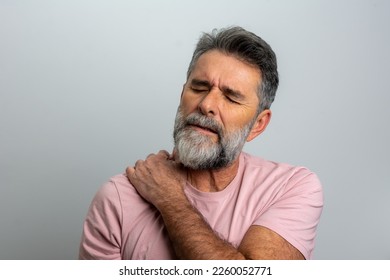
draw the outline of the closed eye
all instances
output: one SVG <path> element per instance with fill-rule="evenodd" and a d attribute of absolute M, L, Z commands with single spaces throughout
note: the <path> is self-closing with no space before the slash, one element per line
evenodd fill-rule
<path fill-rule="evenodd" d="M 191 89 L 193 92 L 198 94 L 208 92 L 208 89 L 200 88 L 191 88 Z"/>
<path fill-rule="evenodd" d="M 243 94 L 240 92 L 236 90 L 233 90 L 229 88 L 225 88 L 223 91 L 225 96 L 229 101 L 234 103 L 241 104 L 240 102 L 241 102 L 245 99 Z"/>
<path fill-rule="evenodd" d="M 226 95 L 225 96 L 226 98 L 229 102 L 237 104 L 241 104 L 240 103 L 236 101 L 232 98 Z"/>

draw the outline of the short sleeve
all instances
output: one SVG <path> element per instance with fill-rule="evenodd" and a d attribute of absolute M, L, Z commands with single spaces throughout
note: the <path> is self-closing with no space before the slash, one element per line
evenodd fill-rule
<path fill-rule="evenodd" d="M 321 216 L 323 205 L 323 195 L 321 183 L 315 174 L 306 169 L 302 168 L 297 170 L 289 179 L 286 183 L 278 199 L 263 213 L 257 217 L 255 224 L 269 228 L 279 234 L 302 253 L 306 259 L 311 259 L 314 247 L 314 242 L 316 234 L 316 230 Z"/>
<path fill-rule="evenodd" d="M 121 259 L 121 222 L 122 216 L 119 196 L 115 184 L 111 181 L 110 181 L 101 187 L 93 199 L 84 222 L 82 236 L 80 244 L 79 259 Z"/>

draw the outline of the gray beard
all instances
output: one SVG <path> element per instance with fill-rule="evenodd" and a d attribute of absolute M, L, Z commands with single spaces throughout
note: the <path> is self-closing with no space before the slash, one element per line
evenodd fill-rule
<path fill-rule="evenodd" d="M 213 119 L 198 113 L 192 113 L 186 118 L 184 118 L 179 108 L 176 116 L 174 128 L 174 140 L 176 155 L 181 163 L 187 168 L 195 170 L 219 169 L 228 166 L 233 163 L 240 153 L 246 141 L 248 135 L 256 119 L 255 118 L 243 128 L 229 133 L 225 133 L 219 123 Z M 208 128 L 216 132 L 218 136 L 218 142 L 214 143 L 210 137 L 188 127 L 192 124 Z"/>

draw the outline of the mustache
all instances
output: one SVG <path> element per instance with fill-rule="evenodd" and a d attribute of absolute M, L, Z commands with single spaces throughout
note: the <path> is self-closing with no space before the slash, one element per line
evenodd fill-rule
<path fill-rule="evenodd" d="M 207 117 L 198 113 L 192 113 L 185 119 L 184 126 L 193 125 L 208 129 L 216 133 L 220 138 L 223 134 L 223 129 L 221 125 L 215 120 Z"/>

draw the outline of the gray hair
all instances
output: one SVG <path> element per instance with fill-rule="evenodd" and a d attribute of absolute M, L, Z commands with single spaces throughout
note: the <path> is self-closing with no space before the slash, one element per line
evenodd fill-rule
<path fill-rule="evenodd" d="M 227 54 L 233 55 L 251 65 L 255 66 L 261 71 L 262 77 L 262 82 L 259 86 L 257 93 L 260 101 L 258 109 L 258 113 L 262 112 L 265 109 L 269 109 L 274 100 L 279 82 L 276 55 L 268 44 L 258 36 L 240 27 L 232 27 L 219 30 L 215 29 L 210 33 L 203 33 L 197 44 L 187 71 L 187 80 L 200 56 L 206 52 L 212 50 L 218 50 Z"/>

